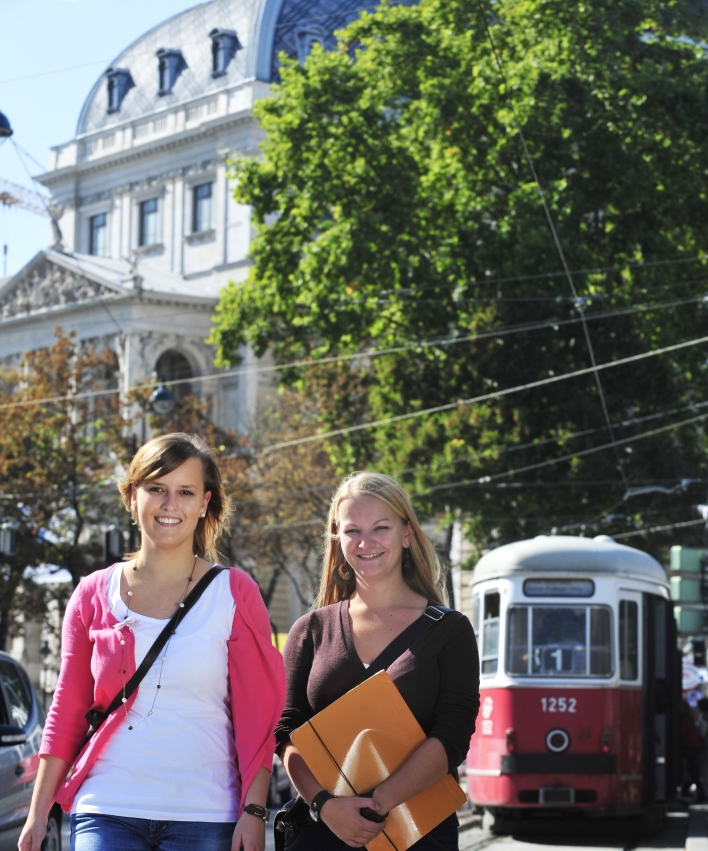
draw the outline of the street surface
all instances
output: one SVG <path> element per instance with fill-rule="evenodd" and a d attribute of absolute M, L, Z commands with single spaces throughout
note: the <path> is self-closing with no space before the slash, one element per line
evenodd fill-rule
<path fill-rule="evenodd" d="M 584 849 L 588 851 L 599 851 L 599 849 L 612 849 L 612 851 L 642 851 L 650 849 L 663 849 L 681 851 L 708 851 L 708 842 L 705 818 L 705 811 L 692 813 L 690 819 L 688 813 L 682 812 L 670 813 L 660 834 L 652 838 L 632 840 L 613 838 L 608 829 L 606 838 L 601 836 L 591 837 L 578 835 L 582 830 L 579 825 L 575 830 L 575 835 L 547 836 L 506 836 L 496 837 L 485 830 L 476 827 L 460 832 L 460 851 L 481 851 L 485 849 L 492 851 L 540 851 L 547 848 L 557 851 Z M 689 822 L 693 828 L 689 838 Z"/>

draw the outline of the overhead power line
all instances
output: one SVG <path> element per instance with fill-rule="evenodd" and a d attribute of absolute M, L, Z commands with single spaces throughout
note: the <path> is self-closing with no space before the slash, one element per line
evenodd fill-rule
<path fill-rule="evenodd" d="M 557 464 L 643 440 L 653 436 L 675 430 L 708 419 L 708 413 L 706 413 L 675 423 L 625 438 L 613 441 L 599 446 L 573 452 L 565 455 L 495 474 L 459 481 L 436 485 L 420 492 L 420 495 L 426 495 L 437 491 L 473 485 L 485 485 L 501 479 L 524 473 L 546 468 Z"/>
<path fill-rule="evenodd" d="M 668 531 L 678 528 L 690 527 L 705 524 L 705 520 L 700 519 L 696 520 L 686 521 L 642 529 L 624 533 L 613 534 L 612 539 L 622 539 L 650 534 L 659 532 Z"/>
<path fill-rule="evenodd" d="M 505 98 L 511 109 L 517 132 L 521 141 L 525 157 L 532 175 L 559 258 L 574 299 L 578 300 L 578 293 L 548 204 L 545 193 L 537 173 L 513 99 L 510 95 L 505 72 L 491 32 L 485 11 L 482 7 L 480 0 L 478 4 L 481 12 L 485 29 L 500 76 L 504 85 Z M 614 439 L 611 421 L 588 327 L 581 310 L 581 316 L 583 331 L 603 414 L 610 436 Z M 627 482 L 618 451 L 616 451 L 617 469 L 625 486 Z"/>
<path fill-rule="evenodd" d="M 670 352 L 683 349 L 708 342 L 708 336 L 632 356 L 551 377 L 501 390 L 497 390 L 477 396 L 425 409 L 384 418 L 371 422 L 346 427 L 278 443 L 265 447 L 268 452 L 315 441 L 323 440 L 355 432 L 442 412 L 456 408 L 476 404 L 491 399 L 501 398 L 509 395 L 600 371 L 613 368 Z M 612 436 L 613 431 L 610 423 L 609 430 Z"/>
<path fill-rule="evenodd" d="M 349 354 L 318 358 L 312 358 L 278 364 L 263 364 L 167 381 L 169 385 L 191 384 L 252 374 L 267 373 L 298 368 L 311 368 L 334 363 L 359 360 L 364 361 L 382 356 L 415 350 L 439 347 L 445 348 L 467 342 L 497 338 L 530 331 L 549 329 L 580 323 L 581 319 L 577 317 L 568 319 L 553 319 L 496 328 L 492 330 L 470 335 L 423 340 L 392 347 L 366 350 Z M 609 311 L 601 311 L 586 313 L 586 320 L 607 319 L 642 312 L 649 312 L 704 302 L 705 296 L 691 296 L 664 302 L 640 305 Z M 0 404 L 0 410 L 86 399 L 118 394 L 123 391 L 114 388 Z M 153 380 L 136 385 L 131 389 L 150 389 L 159 385 L 159 381 Z M 116 325 L 119 333 L 123 333 L 106 304 L 102 305 Z"/>

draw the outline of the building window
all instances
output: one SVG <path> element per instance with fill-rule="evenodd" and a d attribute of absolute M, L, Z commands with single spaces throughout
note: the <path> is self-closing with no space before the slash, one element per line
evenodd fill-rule
<path fill-rule="evenodd" d="M 107 81 L 107 85 L 108 103 L 107 112 L 112 113 L 118 112 L 127 93 L 135 85 L 129 70 L 118 68 L 109 68 L 106 73 Z"/>
<path fill-rule="evenodd" d="M 216 77 L 225 75 L 229 64 L 238 50 L 242 47 L 234 30 L 218 29 L 214 29 L 208 34 L 212 41 L 212 76 Z"/>
<path fill-rule="evenodd" d="M 95 256 L 104 257 L 108 255 L 108 238 L 107 213 L 101 213 L 90 218 L 90 254 Z"/>
<path fill-rule="evenodd" d="M 162 48 L 155 53 L 159 61 L 158 69 L 159 77 L 159 96 L 163 96 L 171 94 L 175 83 L 180 74 L 188 67 L 180 50 Z"/>
<path fill-rule="evenodd" d="M 154 198 L 140 203 L 140 222 L 139 245 L 144 247 L 158 244 L 158 199 Z"/>
<path fill-rule="evenodd" d="M 213 226 L 212 222 L 213 198 L 213 183 L 207 183 L 195 187 L 193 191 L 194 192 L 193 211 L 193 232 L 197 233 L 211 230 Z"/>
<path fill-rule="evenodd" d="M 174 350 L 167 350 L 161 354 L 156 364 L 155 371 L 159 378 L 168 384 L 175 399 L 180 401 L 191 395 L 192 391 L 191 383 L 187 379 L 194 378 L 194 373 L 188 361 L 184 355 Z"/>

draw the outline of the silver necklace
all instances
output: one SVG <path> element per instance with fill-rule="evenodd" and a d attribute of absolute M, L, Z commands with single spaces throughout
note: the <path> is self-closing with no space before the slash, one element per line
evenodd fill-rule
<path fill-rule="evenodd" d="M 160 690 L 164 664 L 169 646 L 178 626 L 174 628 L 161 654 L 158 675 L 158 681 L 150 709 L 147 714 L 137 722 L 128 724 L 128 730 L 133 730 L 154 713 L 154 709 Z M 133 565 L 131 575 L 129 589 L 127 593 L 128 599 L 126 614 L 123 621 L 123 626 L 135 621 L 131 616 L 131 608 L 134 580 L 138 567 Z M 122 661 L 123 691 L 122 700 L 125 710 L 126 720 L 129 720 L 126 691 L 125 644 L 125 639 L 121 637 L 122 653 Z M 198 556 L 195 553 L 192 569 L 186 583 L 185 589 L 176 610 L 184 609 L 184 602 L 192 582 Z"/>

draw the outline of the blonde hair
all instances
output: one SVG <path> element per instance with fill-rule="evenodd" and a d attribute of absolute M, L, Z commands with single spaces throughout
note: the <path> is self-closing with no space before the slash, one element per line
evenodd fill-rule
<path fill-rule="evenodd" d="M 346 584 L 336 584 L 333 574 L 337 567 L 345 562 L 340 542 L 338 513 L 341 502 L 348 498 L 363 495 L 376 497 L 393 510 L 413 532 L 409 550 L 413 568 L 413 576 L 403 578 L 412 590 L 429 600 L 439 603 L 444 602 L 441 586 L 442 570 L 437 552 L 422 530 L 410 501 L 397 481 L 388 475 L 365 471 L 353 473 L 342 481 L 332 497 L 325 534 L 326 539 L 319 591 L 312 607 L 319 608 L 339 601 L 351 595 L 355 588 L 356 580 L 354 574 Z"/>
<path fill-rule="evenodd" d="M 133 458 L 124 479 L 118 485 L 124 506 L 133 515 L 131 504 L 135 489 L 145 481 L 156 479 L 175 470 L 191 457 L 199 460 L 203 474 L 205 491 L 211 494 L 206 509 L 205 517 L 199 519 L 194 533 L 193 552 L 200 557 L 208 556 L 214 560 L 217 556 L 215 545 L 224 528 L 230 513 L 230 507 L 215 458 L 206 443 L 196 435 L 183 433 L 169 433 L 155 438 L 142 445 Z M 137 555 L 131 552 L 126 558 Z"/>

